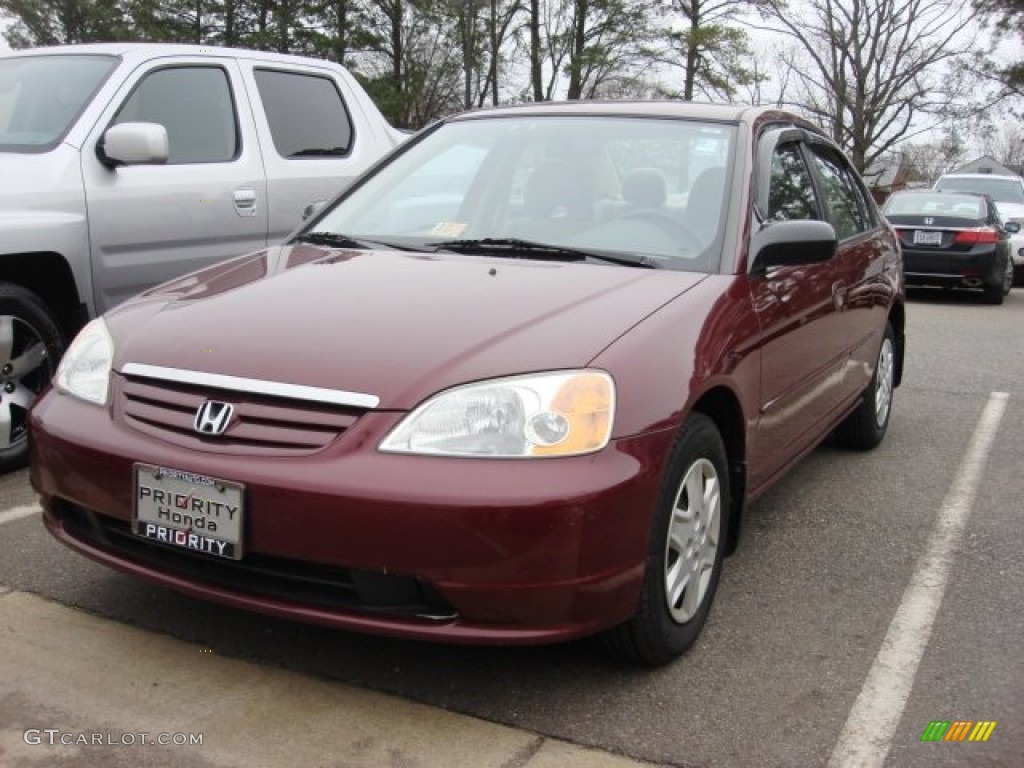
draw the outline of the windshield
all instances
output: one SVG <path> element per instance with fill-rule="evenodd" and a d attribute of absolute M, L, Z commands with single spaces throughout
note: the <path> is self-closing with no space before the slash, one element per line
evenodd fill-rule
<path fill-rule="evenodd" d="M 982 193 L 990 195 L 996 202 L 1024 204 L 1024 186 L 1018 178 L 993 176 L 985 178 L 969 177 L 949 177 L 941 178 L 936 185 L 937 189 L 943 190 Z"/>
<path fill-rule="evenodd" d="M 695 271 L 717 269 L 727 172 L 733 157 L 735 126 L 679 120 L 598 116 L 525 116 L 476 118 L 444 124 L 415 143 L 344 198 L 333 210 L 307 228 L 308 232 L 342 234 L 355 239 L 397 241 L 408 247 L 471 250 L 477 242 L 483 249 L 499 239 L 512 249 L 523 242 L 596 253 L 627 253 L 649 265 Z"/>
<path fill-rule="evenodd" d="M 27 152 L 48 151 L 58 144 L 117 63 L 116 57 L 97 55 L 48 55 L 0 58 L 0 151 Z"/>

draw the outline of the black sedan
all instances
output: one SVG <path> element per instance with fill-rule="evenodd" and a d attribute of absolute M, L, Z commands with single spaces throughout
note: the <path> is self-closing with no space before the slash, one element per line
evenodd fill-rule
<path fill-rule="evenodd" d="M 885 204 L 883 212 L 897 231 L 903 249 L 906 280 L 909 285 L 930 285 L 981 289 L 988 303 L 1001 304 L 1012 287 L 1014 272 L 1008 236 L 1021 230 L 1016 222 L 1003 223 L 991 198 L 982 194 L 929 190 L 895 192 Z"/>

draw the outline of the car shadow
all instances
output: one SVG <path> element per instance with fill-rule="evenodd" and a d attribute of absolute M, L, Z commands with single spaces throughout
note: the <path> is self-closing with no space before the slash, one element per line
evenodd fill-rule
<path fill-rule="evenodd" d="M 994 306 L 986 302 L 983 291 L 977 290 L 937 287 L 907 286 L 907 299 L 918 303 L 938 305 L 948 304 Z M 1005 300 L 1009 300 L 1017 292 L 1015 288 Z"/>

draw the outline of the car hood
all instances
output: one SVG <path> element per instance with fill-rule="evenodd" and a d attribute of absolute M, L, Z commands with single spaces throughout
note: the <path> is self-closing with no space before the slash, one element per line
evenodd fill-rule
<path fill-rule="evenodd" d="M 1011 219 L 1017 221 L 1024 221 L 1024 204 L 996 201 L 996 207 L 1002 217 L 1007 220 Z"/>
<path fill-rule="evenodd" d="M 356 392 L 378 396 L 381 409 L 408 409 L 436 391 L 464 382 L 517 373 L 586 366 L 605 348 L 654 311 L 706 278 L 699 274 L 588 264 L 574 264 L 382 251 L 334 251 L 305 245 L 278 247 L 222 264 L 149 291 L 106 315 L 115 343 L 115 370 L 130 362 Z"/>

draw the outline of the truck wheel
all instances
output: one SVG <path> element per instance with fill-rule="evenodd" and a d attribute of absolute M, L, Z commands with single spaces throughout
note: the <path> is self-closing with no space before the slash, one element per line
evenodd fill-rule
<path fill-rule="evenodd" d="M 62 334 L 51 312 L 35 294 L 19 286 L 0 282 L 0 472 L 5 472 L 23 465 L 26 461 L 28 449 L 28 410 L 38 394 L 49 384 L 64 348 Z"/>

